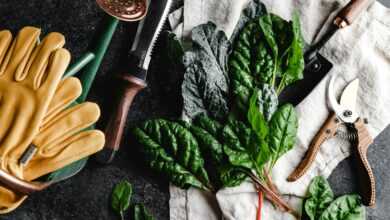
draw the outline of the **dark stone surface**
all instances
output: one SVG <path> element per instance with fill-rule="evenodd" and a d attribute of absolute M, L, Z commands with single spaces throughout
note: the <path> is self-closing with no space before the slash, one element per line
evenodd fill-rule
<path fill-rule="evenodd" d="M 151 211 L 157 219 L 169 219 L 168 198 L 169 200 L 168 182 L 160 176 L 146 168 L 127 131 L 124 140 L 123 146 L 114 163 L 107 166 L 96 164 L 92 157 L 84 170 L 73 178 L 56 185 L 41 193 L 31 196 L 21 207 L 11 214 L 0 216 L 0 219 L 22 220 L 27 219 L 35 220 L 104 219 L 119 219 L 110 208 L 110 195 L 114 185 L 124 179 L 129 180 L 134 186 L 135 195 L 133 201 L 138 202 L 143 202 Z M 0 6 L 0 19 L 1 29 L 11 29 L 14 33 L 22 27 L 28 25 L 40 26 L 44 33 L 58 31 L 65 34 L 67 38 L 67 47 L 72 53 L 74 60 L 81 56 L 91 45 L 105 14 L 97 8 L 93 0 L 20 0 L 16 1 L 1 1 Z M 161 54 L 165 45 L 163 35 L 156 49 L 148 80 L 149 87 L 140 93 L 137 97 L 129 114 L 128 121 L 130 126 L 139 121 L 153 117 L 176 117 L 180 114 L 181 102 L 178 94 L 179 88 L 180 76 L 173 76 L 167 68 L 161 68 L 165 62 L 165 57 Z M 101 121 L 98 126 L 103 127 L 112 109 L 118 86 L 116 81 L 112 80 L 119 67 L 126 64 L 125 57 L 135 29 L 135 24 L 120 23 L 109 50 L 104 60 L 92 89 L 90 99 L 99 103 L 102 107 L 104 113 Z M 376 140 L 375 145 L 370 148 L 370 160 L 377 176 L 378 204 L 376 209 L 369 210 L 370 219 L 377 220 L 388 219 L 390 203 L 390 175 L 388 171 L 390 167 L 390 149 L 386 146 L 390 142 L 388 129 Z M 330 179 L 334 188 L 338 194 L 352 191 L 356 188 L 351 185 L 353 178 L 349 159 L 339 166 Z M 390 1 L 385 0 L 388 6 Z"/>

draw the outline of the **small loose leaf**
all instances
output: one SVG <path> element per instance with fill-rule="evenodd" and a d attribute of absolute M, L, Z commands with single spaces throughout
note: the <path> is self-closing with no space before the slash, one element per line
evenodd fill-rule
<path fill-rule="evenodd" d="M 136 204 L 134 207 L 134 213 L 133 220 L 154 220 L 154 218 L 149 212 L 144 205 L 140 204 Z"/>
<path fill-rule="evenodd" d="M 310 218 L 310 220 L 317 220 L 325 209 L 331 204 L 334 198 L 334 195 L 332 190 L 329 184 L 325 178 L 321 176 L 317 176 L 319 177 L 314 177 L 309 186 L 308 195 L 308 197 L 305 202 L 304 207 L 305 210 L 307 214 Z"/>
<path fill-rule="evenodd" d="M 123 214 L 129 207 L 133 191 L 132 186 L 128 181 L 123 181 L 118 184 L 115 187 L 112 194 L 111 205 L 115 212 L 116 212 L 122 216 L 123 219 Z"/>
<path fill-rule="evenodd" d="M 365 220 L 366 216 L 365 212 L 365 208 L 362 204 L 361 199 L 358 195 L 345 195 L 338 198 L 330 204 L 328 208 L 324 210 L 319 219 L 320 220 Z"/>

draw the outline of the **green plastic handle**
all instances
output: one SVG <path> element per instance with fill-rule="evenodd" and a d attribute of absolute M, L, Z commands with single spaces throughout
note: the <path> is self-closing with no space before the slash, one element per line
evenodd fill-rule
<path fill-rule="evenodd" d="M 70 66 L 68 68 L 65 74 L 64 73 L 64 78 L 67 77 L 73 76 L 79 72 L 82 69 L 95 58 L 95 54 L 91 52 L 88 52 L 85 54 Z"/>
<path fill-rule="evenodd" d="M 100 37 L 97 42 L 96 48 L 91 52 L 95 54 L 95 59 L 86 66 L 83 73 L 80 77 L 80 80 L 82 83 L 83 92 L 77 101 L 82 102 L 86 100 L 88 94 L 97 72 L 99 68 L 104 56 L 111 41 L 113 35 L 119 22 L 119 20 L 113 17 L 109 16 L 108 18 L 107 25 L 104 32 Z"/>

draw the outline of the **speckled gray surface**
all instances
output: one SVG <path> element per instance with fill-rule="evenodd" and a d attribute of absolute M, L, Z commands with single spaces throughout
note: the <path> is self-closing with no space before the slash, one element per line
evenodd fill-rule
<path fill-rule="evenodd" d="M 76 176 L 71 179 L 58 184 L 43 192 L 32 196 L 18 209 L 11 214 L 0 216 L 0 219 L 25 220 L 79 220 L 119 219 L 110 208 L 109 198 L 113 186 L 121 180 L 126 179 L 133 183 L 135 187 L 134 202 L 143 202 L 159 220 L 169 219 L 168 194 L 168 183 L 160 176 L 146 168 L 140 155 L 136 152 L 127 132 L 125 136 L 123 146 L 114 163 L 107 166 L 98 165 L 91 158 L 86 168 Z M 91 45 L 105 14 L 98 9 L 93 0 L 17 0 L 17 1 L 0 1 L 0 29 L 6 28 L 15 31 L 26 25 L 34 25 L 42 28 L 43 32 L 58 31 L 64 33 L 67 38 L 67 47 L 72 53 L 74 59 L 80 57 Z M 170 76 L 168 68 L 161 68 L 165 62 L 162 54 L 157 52 L 152 62 L 151 73 L 148 79 L 149 85 L 136 99 L 128 118 L 129 125 L 150 117 L 177 117 L 180 113 L 181 103 L 178 95 L 180 76 Z M 98 102 L 103 107 L 103 117 L 99 125 L 103 127 L 112 108 L 117 84 L 112 79 L 119 66 L 124 66 L 127 49 L 135 30 L 135 24 L 120 23 L 92 90 L 90 99 Z M 386 129 L 376 140 L 374 145 L 370 149 L 369 156 L 377 179 L 378 197 L 377 208 L 368 210 L 370 220 L 384 220 L 390 219 L 390 150 L 390 129 Z M 351 184 L 354 180 L 350 159 L 341 163 L 330 178 L 333 187 L 338 194 L 352 191 L 356 188 Z M 157 47 L 156 51 L 163 51 L 164 45 L 164 35 Z M 382 0 L 386 5 L 390 6 L 390 0 Z"/>

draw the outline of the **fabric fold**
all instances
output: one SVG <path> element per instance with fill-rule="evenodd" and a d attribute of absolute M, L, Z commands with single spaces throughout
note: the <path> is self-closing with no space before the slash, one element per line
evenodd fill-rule
<path fill-rule="evenodd" d="M 340 92 L 347 82 L 357 77 L 360 81 L 357 110 L 362 117 L 367 118 L 369 122 L 367 126 L 370 133 L 374 138 L 385 129 L 390 122 L 390 112 L 386 110 L 390 104 L 390 34 L 390 10 L 376 1 L 353 24 L 336 33 L 320 52 L 325 57 L 333 63 L 334 67 L 328 74 L 296 108 L 299 118 L 298 140 L 294 148 L 277 161 L 272 173 L 272 177 L 277 187 L 289 203 L 299 211 L 302 205 L 302 199 L 312 178 L 318 175 L 328 177 L 339 163 L 350 155 L 350 145 L 347 141 L 335 138 L 324 143 L 316 159 L 306 175 L 297 181 L 292 183 L 286 181 L 287 176 L 291 173 L 305 154 L 312 139 L 328 116 L 329 112 L 326 101 L 326 88 L 329 76 L 334 73 L 340 76 L 337 81 L 336 88 Z M 224 0 L 192 1 L 184 1 L 183 27 L 182 38 L 187 39 L 191 29 L 200 24 L 212 21 L 230 37 L 242 10 L 247 4 L 249 0 Z M 317 1 L 293 0 L 262 0 L 269 12 L 277 14 L 285 19 L 290 20 L 295 9 L 300 15 L 302 30 L 306 43 L 311 44 L 324 23 L 333 11 L 341 9 L 348 1 L 321 0 Z M 257 194 L 251 182 L 246 182 L 238 187 L 220 190 L 216 195 L 219 206 L 225 219 L 245 220 L 256 218 Z M 171 219 L 182 220 L 202 219 L 206 220 L 221 219 L 218 215 L 218 207 L 204 204 L 207 200 L 199 199 L 199 190 L 193 189 L 183 192 L 171 186 L 171 200 L 170 205 Z M 277 212 L 269 202 L 265 201 L 262 217 L 266 219 L 288 220 L 293 218 L 288 214 Z M 208 215 L 212 211 L 216 216 Z M 187 213 L 180 216 L 176 213 Z"/>

